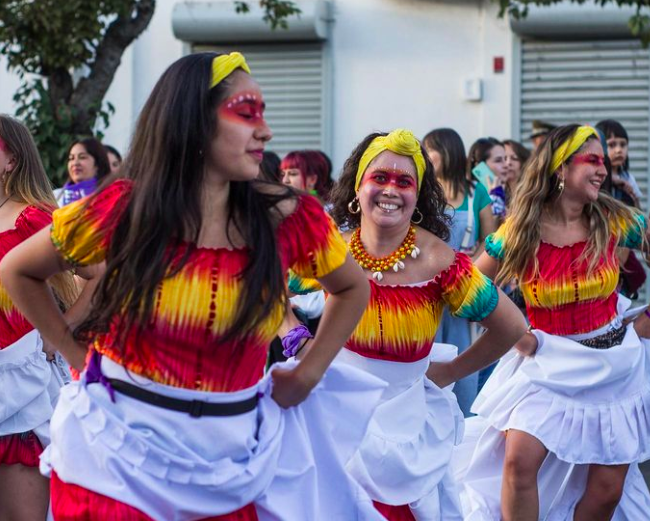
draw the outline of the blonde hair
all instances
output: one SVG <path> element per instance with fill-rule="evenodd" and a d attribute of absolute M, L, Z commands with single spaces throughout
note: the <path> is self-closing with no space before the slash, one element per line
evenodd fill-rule
<path fill-rule="evenodd" d="M 14 200 L 36 207 L 50 213 L 57 207 L 51 184 L 46 174 L 35 143 L 28 129 L 21 123 L 8 115 L 0 114 L 0 137 L 5 144 L 7 151 L 12 154 L 15 166 L 4 178 L 4 187 L 6 194 Z M 58 301 L 66 308 L 72 305 L 79 293 L 71 273 L 61 273 L 50 278 L 49 283 Z"/>
<path fill-rule="evenodd" d="M 508 218 L 504 224 L 505 240 L 504 257 L 497 274 L 496 280 L 499 284 L 517 277 L 522 281 L 532 263 L 531 280 L 539 275 L 539 267 L 537 256 L 541 240 L 541 220 L 544 209 L 552 210 L 553 205 L 559 198 L 561 194 L 560 186 L 561 180 L 557 172 L 551 172 L 554 152 L 576 131 L 579 125 L 566 125 L 553 130 L 544 142 L 533 154 L 527 163 L 515 192 Z M 611 252 L 609 247 L 612 237 L 620 239 L 625 230 L 633 229 L 639 226 L 639 213 L 616 200 L 610 196 L 601 192 L 596 201 L 585 205 L 583 212 L 589 224 L 589 234 L 586 247 L 577 261 L 589 259 L 588 272 L 593 271 L 604 257 L 613 262 L 616 253 L 614 248 Z M 642 230 L 642 239 L 645 246 L 645 235 Z M 598 138 L 590 137 L 585 143 Z M 564 164 L 570 162 L 570 156 Z"/>

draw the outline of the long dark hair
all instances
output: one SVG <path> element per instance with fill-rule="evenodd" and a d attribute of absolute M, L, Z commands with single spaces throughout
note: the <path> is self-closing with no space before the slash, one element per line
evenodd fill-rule
<path fill-rule="evenodd" d="M 472 169 L 476 167 L 480 163 L 485 161 L 489 158 L 492 149 L 497 146 L 504 146 L 502 142 L 492 137 L 487 137 L 485 138 L 480 138 L 472 144 L 467 155 L 467 167 L 466 171 L 468 178 L 476 178 L 472 173 Z"/>
<path fill-rule="evenodd" d="M 606 141 L 612 137 L 625 139 L 629 143 L 628 133 L 620 122 L 612 119 L 607 119 L 598 122 L 596 125 L 596 129 L 600 130 L 604 135 Z M 624 172 L 629 170 L 629 150 L 623 168 Z"/>
<path fill-rule="evenodd" d="M 441 157 L 441 168 L 434 174 L 451 185 L 451 197 L 455 198 L 459 193 L 470 194 L 472 189 L 470 181 L 466 174 L 466 169 L 467 157 L 465 151 L 465 147 L 461 137 L 455 130 L 448 128 L 440 128 L 429 132 L 424 138 L 422 142 L 423 147 L 428 151 L 435 151 L 439 153 Z"/>
<path fill-rule="evenodd" d="M 341 227 L 356 228 L 360 226 L 360 213 L 351 214 L 348 209 L 348 205 L 355 197 L 355 187 L 356 175 L 361 157 L 372 141 L 377 137 L 387 135 L 387 133 L 374 133 L 367 136 L 353 151 L 350 157 L 346 160 L 341 174 L 331 196 L 331 202 L 333 206 L 330 213 L 337 224 Z M 423 219 L 419 226 L 429 231 L 445 241 L 449 238 L 450 217 L 444 211 L 447 204 L 444 192 L 441 186 L 435 178 L 432 165 L 427 156 L 423 148 L 422 153 L 425 159 L 426 167 L 416 206 L 421 212 Z"/>
<path fill-rule="evenodd" d="M 97 173 L 95 177 L 96 181 L 101 181 L 110 174 L 111 170 L 107 152 L 107 150 L 96 138 L 86 138 L 73 141 L 68 150 L 68 156 L 72 148 L 77 144 L 79 144 L 83 146 L 88 154 L 94 158 L 97 169 Z"/>
<path fill-rule="evenodd" d="M 217 128 L 216 105 L 226 97 L 228 78 L 210 90 L 212 63 L 217 54 L 205 52 L 186 56 L 171 65 L 156 84 L 139 117 L 129 152 L 121 172 L 133 182 L 132 195 L 119 219 L 107 252 L 107 268 L 93 299 L 91 313 L 74 333 L 80 339 L 107 330 L 113 320 L 118 319 L 118 342 L 124 347 L 125 336 L 136 324 L 138 335 L 149 326 L 157 289 L 162 280 L 179 272 L 196 246 L 203 223 L 201 204 L 205 161 Z M 230 182 L 226 228 L 229 241 L 234 230 L 241 235 L 248 249 L 248 264 L 240 275 L 243 280 L 243 292 L 233 324 L 219 340 L 224 341 L 243 338 L 266 318 L 279 303 L 286 300 L 284 279 L 275 238 L 275 230 L 282 217 L 276 209 L 279 201 L 295 196 L 288 187 L 261 190 L 259 182 Z"/>

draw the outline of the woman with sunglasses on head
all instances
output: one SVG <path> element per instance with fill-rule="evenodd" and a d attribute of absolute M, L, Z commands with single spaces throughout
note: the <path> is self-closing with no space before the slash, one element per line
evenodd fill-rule
<path fill-rule="evenodd" d="M 420 519 L 449 521 L 462 519 L 455 484 L 447 471 L 453 446 L 462 436 L 462 416 L 452 392 L 443 388 L 491 363 L 512 346 L 525 331 L 525 322 L 512 303 L 475 268 L 467 255 L 453 250 L 444 242 L 449 233 L 444 193 L 433 175 L 432 167 L 419 142 L 410 131 L 399 129 L 388 134 L 376 133 L 367 136 L 356 148 L 346 162 L 332 197 L 332 214 L 338 225 L 350 229 L 345 234 L 352 256 L 365 271 L 371 286 L 371 300 L 362 318 L 337 359 L 381 378 L 389 384 L 373 417 L 361 447 L 346 467 L 352 477 L 362 484 L 376 503 L 378 510 L 391 521 Z M 444 345 L 432 345 L 445 307 L 455 316 L 481 322 L 487 329 L 485 334 L 457 358 Z"/>
<path fill-rule="evenodd" d="M 503 226 L 486 240 L 486 251 L 476 263 L 483 272 L 497 281 L 519 280 L 532 328 L 516 345 L 517 350 L 502 359 L 475 402 L 473 410 L 487 426 L 479 440 L 464 481 L 472 509 L 467 519 L 603 521 L 613 519 L 643 519 L 650 507 L 650 500 L 635 463 L 650 457 L 650 420 L 649 355 L 650 315 L 642 313 L 632 324 L 624 325 L 623 314 L 630 301 L 616 294 L 619 269 L 616 247 L 646 247 L 646 219 L 599 190 L 606 176 L 603 152 L 596 130 L 589 126 L 569 125 L 554 129 L 529 160 L 513 200 L 511 212 Z"/>
<path fill-rule="evenodd" d="M 327 369 L 368 303 L 368 282 L 348 254 L 339 233 L 316 199 L 275 184 L 255 180 L 271 133 L 265 121 L 263 96 L 241 54 L 197 53 L 174 62 L 157 82 L 138 120 L 131 148 L 122 170 L 124 176 L 92 196 L 57 210 L 51 231 L 40 232 L 0 266 L 0 276 L 24 313 L 78 370 L 84 368 L 88 344 L 92 348 L 82 379 L 66 387 L 53 418 L 52 444 L 42 457 L 42 469 L 51 471 L 53 510 L 56 521 L 121 519 L 131 521 L 212 519 L 222 521 L 311 519 L 315 520 L 380 519 L 368 497 L 346 474 L 342 465 L 359 443 L 384 383 L 346 366 Z M 262 379 L 269 345 L 286 308 L 285 277 L 289 267 L 302 276 L 317 278 L 331 294 L 318 334 L 301 363 L 273 369 Z M 45 286 L 45 280 L 70 266 L 103 263 L 107 264 L 85 321 L 71 332 Z M 343 439 L 331 440 L 336 417 L 354 418 Z"/>

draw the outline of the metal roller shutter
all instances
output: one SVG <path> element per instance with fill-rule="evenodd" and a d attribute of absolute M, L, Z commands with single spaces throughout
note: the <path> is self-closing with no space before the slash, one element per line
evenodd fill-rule
<path fill-rule="evenodd" d="M 319 149 L 327 152 L 328 145 L 326 137 L 324 86 L 326 77 L 323 56 L 323 43 L 303 43 L 277 44 L 261 45 L 234 45 L 230 47 L 197 45 L 192 48 L 195 52 L 210 50 L 221 52 L 239 51 L 244 54 L 255 78 L 260 85 L 266 102 L 266 118 L 274 136 L 268 148 L 282 156 L 292 150 L 307 149 Z"/>
<path fill-rule="evenodd" d="M 603 119 L 611 118 L 620 121 L 627 130 L 630 140 L 630 169 L 639 183 L 643 194 L 643 208 L 648 209 L 648 163 L 650 95 L 650 51 L 642 49 L 638 41 L 598 41 L 548 42 L 523 40 L 521 50 L 520 123 L 521 135 L 527 140 L 533 119 L 539 119 L 556 124 L 565 124 L 574 122 L 594 124 Z"/>

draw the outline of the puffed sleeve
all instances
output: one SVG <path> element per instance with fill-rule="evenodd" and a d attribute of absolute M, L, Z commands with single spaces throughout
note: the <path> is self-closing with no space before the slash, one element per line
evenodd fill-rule
<path fill-rule="evenodd" d="M 34 206 L 27 206 L 16 220 L 15 227 L 22 240 L 25 240 L 37 232 L 50 225 L 52 221 L 52 217 L 51 213 L 41 208 Z"/>
<path fill-rule="evenodd" d="M 620 237 L 618 242 L 618 246 L 633 249 L 638 249 L 641 247 L 645 233 L 647 229 L 647 219 L 641 214 L 637 214 L 635 223 L 632 226 L 622 221 L 619 226 L 620 230 Z"/>
<path fill-rule="evenodd" d="M 485 240 L 485 251 L 492 257 L 500 261 L 503 260 L 505 253 L 507 232 L 511 221 L 506 217 L 506 221 L 501 225 L 497 231 L 487 236 Z"/>
<path fill-rule="evenodd" d="M 305 295 L 313 292 L 322 290 L 323 289 L 317 279 L 305 278 L 299 277 L 293 270 L 289 270 L 288 283 L 288 287 L 290 292 L 295 295 Z"/>
<path fill-rule="evenodd" d="M 483 320 L 496 308 L 498 301 L 498 292 L 492 281 L 480 272 L 474 265 L 469 257 L 457 251 L 455 261 L 440 275 L 443 300 L 448 304 L 450 312 L 453 316 L 478 322 Z"/>
<path fill-rule="evenodd" d="M 306 279 L 317 279 L 327 275 L 344 264 L 347 252 L 347 246 L 332 219 L 326 214 L 321 205 L 313 196 L 303 195 L 299 197 L 295 211 L 283 220 L 278 229 L 278 236 L 281 249 L 285 256 L 286 265 L 299 277 Z"/>
<path fill-rule="evenodd" d="M 132 181 L 121 179 L 116 181 L 99 193 L 82 199 L 56 210 L 53 214 L 53 221 L 51 231 L 51 238 L 54 245 L 66 261 L 76 266 L 84 266 L 98 263 L 104 260 L 114 230 L 123 212 L 128 204 L 132 188 Z"/>

